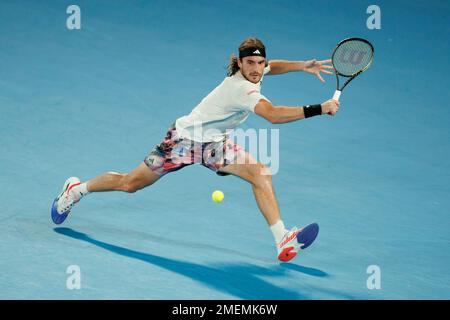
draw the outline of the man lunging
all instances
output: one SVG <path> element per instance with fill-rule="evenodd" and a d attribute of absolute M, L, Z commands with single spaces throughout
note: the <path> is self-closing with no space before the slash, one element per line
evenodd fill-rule
<path fill-rule="evenodd" d="M 335 115 L 339 109 L 339 101 L 329 100 L 321 104 L 291 107 L 285 106 L 273 106 L 269 99 L 261 94 L 261 84 L 264 74 L 273 75 L 296 71 L 302 71 L 315 75 L 322 81 L 321 73 L 331 74 L 329 60 L 318 61 L 314 60 L 304 61 L 266 60 L 265 45 L 257 38 L 248 38 L 239 45 L 239 57 L 232 56 L 228 70 L 228 76 L 194 108 L 190 114 L 179 118 L 170 126 L 166 135 L 162 142 L 156 145 L 137 168 L 128 173 L 109 172 L 82 183 L 75 176 L 67 179 L 61 192 L 53 203 L 51 215 L 54 222 L 58 225 L 65 220 L 75 204 L 88 193 L 111 191 L 135 192 L 153 184 L 164 175 L 192 164 L 200 164 L 221 175 L 233 175 L 243 179 L 251 184 L 258 207 L 266 220 L 274 237 L 277 248 L 277 256 L 280 261 L 288 261 L 295 257 L 299 249 L 306 249 L 316 238 L 319 228 L 315 222 L 301 229 L 293 228 L 289 230 L 284 226 L 272 183 L 272 176 L 269 168 L 258 162 L 242 147 L 229 139 L 230 131 L 246 120 L 250 113 L 254 113 L 273 123 L 281 124 L 324 114 Z"/>

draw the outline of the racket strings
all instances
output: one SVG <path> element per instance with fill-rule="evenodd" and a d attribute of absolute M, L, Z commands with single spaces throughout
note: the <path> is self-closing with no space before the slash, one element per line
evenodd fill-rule
<path fill-rule="evenodd" d="M 334 52 L 332 60 L 334 67 L 339 74 L 350 77 L 367 68 L 370 64 L 372 60 L 373 54 L 373 49 L 371 45 L 363 41 L 359 40 L 349 40 L 339 45 Z"/>

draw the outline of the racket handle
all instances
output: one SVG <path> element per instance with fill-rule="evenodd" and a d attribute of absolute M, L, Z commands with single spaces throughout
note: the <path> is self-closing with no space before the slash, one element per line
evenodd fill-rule
<path fill-rule="evenodd" d="M 341 91 L 340 90 L 336 90 L 334 94 L 332 99 L 339 101 L 340 95 L 341 95 Z"/>
<path fill-rule="evenodd" d="M 334 94 L 332 99 L 335 100 L 339 101 L 340 95 L 341 95 L 341 91 L 340 90 L 336 90 Z M 329 115 L 331 115 L 331 112 L 328 112 Z"/>

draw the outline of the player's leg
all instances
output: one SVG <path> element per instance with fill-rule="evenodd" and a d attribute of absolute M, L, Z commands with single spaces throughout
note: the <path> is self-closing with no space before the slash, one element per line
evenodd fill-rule
<path fill-rule="evenodd" d="M 136 169 L 128 173 L 121 173 L 109 172 L 83 183 L 76 177 L 71 177 L 67 179 L 59 196 L 54 200 L 51 212 L 52 220 L 57 224 L 61 224 L 67 217 L 74 205 L 80 201 L 82 197 L 89 193 L 94 192 L 115 191 L 134 192 L 152 184 L 158 180 L 161 176 L 151 170 L 143 161 Z"/>
<path fill-rule="evenodd" d="M 90 180 L 86 184 L 76 188 L 81 191 L 94 192 L 120 191 L 132 193 L 151 185 L 168 172 L 178 170 L 187 164 L 181 161 L 172 164 L 173 157 L 172 150 L 180 141 L 177 136 L 174 122 L 168 129 L 165 137 L 161 143 L 155 146 L 153 150 L 149 153 L 141 164 L 131 172 L 127 173 L 108 172 Z"/>
<path fill-rule="evenodd" d="M 92 192 L 121 191 L 131 193 L 135 192 L 152 184 L 165 174 L 178 170 L 186 166 L 191 164 L 190 158 L 183 154 L 173 153 L 172 149 L 184 141 L 177 136 L 174 124 L 168 130 L 165 139 L 151 151 L 137 168 L 128 173 L 124 173 L 108 172 L 95 178 L 83 183 L 76 177 L 72 177 L 67 179 L 61 192 L 54 201 L 52 206 L 51 215 L 54 222 L 58 224 L 62 223 L 66 218 L 74 205 L 85 195 Z"/>
<path fill-rule="evenodd" d="M 227 165 L 219 170 L 220 173 L 226 173 L 234 175 L 243 179 L 251 184 L 255 199 L 259 208 L 270 227 L 280 220 L 280 212 L 274 189 L 272 182 L 272 175 L 270 169 L 255 160 L 250 154 L 246 152 L 244 158 L 241 157 L 236 159 L 233 163 Z"/>
<path fill-rule="evenodd" d="M 300 249 L 305 249 L 312 244 L 316 237 L 319 229 L 316 223 L 311 224 L 299 230 L 295 227 L 289 230 L 286 229 L 282 220 L 281 221 L 279 206 L 275 194 L 272 182 L 272 176 L 270 170 L 264 165 L 257 162 L 247 151 L 243 157 L 242 153 L 231 163 L 222 167 L 218 171 L 219 174 L 231 174 L 241 178 L 248 182 L 252 185 L 253 192 L 259 208 L 269 225 L 276 243 L 278 255 L 278 259 L 285 262 L 289 261 L 295 257 Z"/>
<path fill-rule="evenodd" d="M 118 191 L 133 193 L 141 189 L 151 185 L 158 180 L 161 176 L 153 172 L 143 161 L 139 166 L 132 171 L 128 173 L 109 172 L 92 179 L 87 182 L 87 192 L 93 192 Z"/>

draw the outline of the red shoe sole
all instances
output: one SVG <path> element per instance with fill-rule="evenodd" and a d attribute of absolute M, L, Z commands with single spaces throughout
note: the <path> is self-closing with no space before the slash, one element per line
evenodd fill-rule
<path fill-rule="evenodd" d="M 297 254 L 297 252 L 290 252 L 295 248 L 293 247 L 288 247 L 284 249 L 283 250 L 278 256 L 278 258 L 280 261 L 287 262 L 293 259 Z"/>

